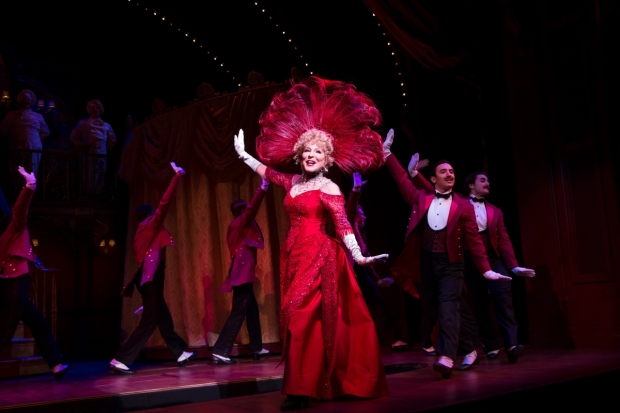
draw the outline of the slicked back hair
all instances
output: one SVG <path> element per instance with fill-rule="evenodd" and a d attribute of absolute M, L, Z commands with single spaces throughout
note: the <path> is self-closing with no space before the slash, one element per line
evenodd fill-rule
<path fill-rule="evenodd" d="M 153 214 L 153 210 L 151 206 L 152 205 L 146 204 L 138 207 L 137 206 L 136 213 L 136 218 L 139 223 L 143 222 L 148 217 Z"/>
<path fill-rule="evenodd" d="M 244 199 L 240 199 L 235 201 L 231 204 L 231 211 L 232 213 L 235 218 L 239 217 L 244 211 L 247 207 L 247 203 Z"/>
<path fill-rule="evenodd" d="M 444 159 L 436 161 L 432 164 L 430 169 L 429 176 L 430 177 L 436 177 L 436 168 L 441 164 L 442 164 L 446 163 L 451 165 L 452 167 L 452 163 L 449 161 Z"/>
<path fill-rule="evenodd" d="M 467 194 L 469 194 L 471 190 L 472 189 L 468 186 L 474 184 L 475 184 L 478 175 L 484 175 L 488 180 L 488 176 L 485 172 L 481 171 L 475 171 L 467 176 L 464 181 L 464 186 Z"/>

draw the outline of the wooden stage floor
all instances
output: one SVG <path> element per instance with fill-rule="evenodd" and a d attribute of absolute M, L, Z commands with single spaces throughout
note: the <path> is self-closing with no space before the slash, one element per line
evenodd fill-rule
<path fill-rule="evenodd" d="M 436 411 L 479 412 L 497 408 L 519 411 L 566 408 L 598 408 L 615 399 L 620 378 L 620 350 L 570 350 L 526 348 L 526 354 L 515 364 L 509 365 L 503 352 L 498 360 L 486 360 L 483 356 L 479 365 L 466 372 L 454 371 L 451 380 L 442 379 L 432 369 L 433 358 L 416 351 L 383 354 L 387 374 L 390 396 L 371 400 L 350 399 L 327 402 L 311 402 L 308 411 L 365 413 L 370 412 L 398 413 Z M 196 360 L 181 370 L 174 362 L 137 363 L 133 366 L 139 373 L 132 376 L 119 376 L 108 373 L 106 360 L 74 364 L 63 381 L 58 382 L 49 374 L 0 381 L 0 412 L 100 412 L 131 411 L 147 413 L 244 412 L 277 412 L 284 397 L 280 392 L 283 366 L 276 368 L 280 356 L 273 356 L 256 362 L 242 357 L 237 365 L 213 365 L 210 360 Z"/>

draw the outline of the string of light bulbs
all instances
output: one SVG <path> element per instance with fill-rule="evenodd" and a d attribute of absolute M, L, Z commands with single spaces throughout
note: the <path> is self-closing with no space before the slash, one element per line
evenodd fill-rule
<path fill-rule="evenodd" d="M 287 31 L 281 27 L 275 20 L 271 14 L 270 16 L 264 6 L 260 5 L 258 1 L 253 1 L 254 5 L 266 16 L 268 16 L 268 19 L 271 20 L 279 31 L 281 30 L 283 36 L 285 36 L 284 38 L 288 40 L 288 42 L 298 54 L 300 60 L 304 67 L 310 70 L 309 64 L 307 59 L 304 59 L 304 55 L 300 52 L 298 48 L 295 44 L 290 34 L 287 36 Z M 314 75 L 313 71 L 309 71 L 310 75 Z"/>
<path fill-rule="evenodd" d="M 393 41 L 389 39 L 384 29 L 380 29 L 382 30 L 382 35 L 387 38 L 387 46 L 389 46 L 391 54 L 394 58 L 396 67 L 398 71 L 398 74 L 400 78 L 400 85 L 402 89 L 402 95 L 405 101 L 403 106 L 407 107 L 406 98 L 406 88 L 402 71 L 399 64 L 398 59 L 394 45 Z M 377 23 L 377 27 L 382 28 L 381 24 L 375 13 L 372 13 L 372 16 L 376 19 Z"/>
<path fill-rule="evenodd" d="M 157 10 L 149 10 L 149 7 L 145 5 L 143 1 L 127 0 L 128 3 L 134 3 L 138 7 L 142 8 L 149 14 L 165 23 L 169 24 L 170 27 L 174 28 L 185 37 L 193 43 L 196 44 L 199 49 L 203 49 L 216 63 L 219 63 L 219 67 L 229 75 L 233 81 L 237 81 L 236 77 L 231 73 L 231 69 L 226 66 L 224 61 L 216 54 L 205 48 L 198 38 L 191 35 L 189 31 L 184 30 L 179 26 L 170 21 L 170 18 L 157 12 Z M 242 83 L 238 83 L 238 87 L 242 87 Z"/>

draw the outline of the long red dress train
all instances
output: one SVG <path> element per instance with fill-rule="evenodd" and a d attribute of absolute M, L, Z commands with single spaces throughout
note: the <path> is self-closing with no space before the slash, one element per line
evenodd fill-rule
<path fill-rule="evenodd" d="M 271 182 L 284 187 L 287 192 L 284 201 L 284 208 L 289 216 L 291 226 L 281 249 L 281 297 L 280 334 L 284 344 L 283 357 L 285 364 L 282 393 L 289 395 L 309 396 L 318 399 L 331 399 L 345 394 L 368 398 L 380 397 L 388 394 L 387 383 L 382 363 L 379 344 L 374 324 L 355 279 L 355 274 L 340 243 L 326 234 L 325 227 L 330 212 L 338 235 L 342 237 L 353 232 L 347 220 L 343 195 L 330 195 L 314 189 L 291 198 L 290 192 L 293 176 L 279 173 L 267 167 L 266 178 Z"/>

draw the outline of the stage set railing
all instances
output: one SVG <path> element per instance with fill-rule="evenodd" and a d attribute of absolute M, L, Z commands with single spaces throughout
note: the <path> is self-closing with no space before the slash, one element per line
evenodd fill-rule
<path fill-rule="evenodd" d="M 10 149 L 8 153 L 7 161 L 10 174 L 10 184 L 16 192 L 23 187 L 23 178 L 17 173 L 17 166 L 23 166 L 29 172 L 35 172 L 37 179 L 37 191 L 35 195 L 35 200 L 52 202 L 63 201 L 95 201 L 110 203 L 117 199 L 119 182 L 117 173 L 120 162 L 120 156 L 96 154 L 80 151 L 38 150 L 24 150 Z"/>

